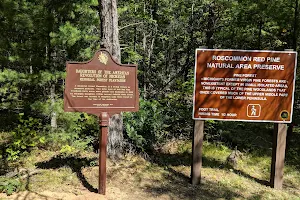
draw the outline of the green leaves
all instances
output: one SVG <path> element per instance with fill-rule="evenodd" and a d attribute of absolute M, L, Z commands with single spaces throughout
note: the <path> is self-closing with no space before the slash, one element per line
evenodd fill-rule
<path fill-rule="evenodd" d="M 122 48 L 122 63 L 138 63 L 139 88 L 144 100 L 140 101 L 140 111 L 136 113 L 125 113 L 125 129 L 129 140 L 140 149 L 144 150 L 173 137 L 188 138 L 192 131 L 193 120 L 191 119 L 192 105 L 194 66 L 194 51 L 197 47 L 209 44 L 215 48 L 242 49 L 260 49 L 281 50 L 292 47 L 293 37 L 298 37 L 299 31 L 294 33 L 295 1 L 280 0 L 272 1 L 263 0 L 259 1 L 243 0 L 167 0 L 155 1 L 119 0 L 118 4 L 120 35 L 120 40 Z M 68 152 L 68 146 L 76 145 L 74 141 L 85 140 L 77 145 L 81 148 L 97 135 L 97 121 L 95 117 L 78 113 L 64 113 L 62 96 L 64 87 L 63 82 L 65 75 L 65 62 L 70 60 L 79 61 L 90 60 L 100 45 L 100 23 L 97 0 L 72 1 L 2 0 L 0 4 L 0 68 L 0 110 L 5 112 L 0 119 L 6 119 L 6 114 L 10 119 L 14 119 L 14 115 L 20 112 L 26 113 L 12 132 L 14 139 L 8 151 L 12 159 L 23 151 L 43 143 L 50 143 L 47 137 L 40 136 L 38 125 L 33 119 L 41 118 L 44 125 L 49 124 L 51 114 L 55 111 L 60 132 L 50 136 L 55 140 L 62 138 L 63 142 L 59 147 L 52 147 L 57 150 L 64 149 Z M 206 129 L 208 133 L 220 135 L 220 130 L 225 133 L 220 124 L 209 120 Z M 50 86 L 55 86 L 54 103 L 50 99 Z M 299 102 L 298 87 L 294 102 Z M 33 141 L 28 141 L 29 137 L 33 137 Z M 300 21 L 295 20 L 298 25 Z"/>
<path fill-rule="evenodd" d="M 0 190 L 1 194 L 3 192 L 7 194 L 8 196 L 13 194 L 15 192 L 19 191 L 22 185 L 22 184 L 19 179 L 8 179 L 0 178 Z"/>
<path fill-rule="evenodd" d="M 124 113 L 124 120 L 125 128 L 127 135 L 133 144 L 139 149 L 143 151 L 146 150 L 151 149 L 160 142 L 164 142 L 166 138 L 167 131 L 166 131 L 169 126 L 167 122 L 168 116 L 164 114 L 162 106 L 158 102 L 154 100 L 150 101 L 146 101 L 140 98 L 140 110 L 135 113 Z"/>
<path fill-rule="evenodd" d="M 20 108 L 21 103 L 20 101 L 21 89 L 23 85 L 27 83 L 27 81 L 25 78 L 25 74 L 16 72 L 16 71 L 8 69 L 4 69 L 3 71 L 0 71 L 0 100 L 1 98 L 0 105 L 0 110 L 5 109 L 11 109 Z"/>
<path fill-rule="evenodd" d="M 142 137 L 144 136 L 138 134 L 137 130 L 135 130 L 135 128 L 129 124 L 124 125 L 126 126 L 125 129 L 128 136 L 132 141 L 134 141 L 136 147 L 142 150 L 143 152 L 144 150 L 144 146 L 146 142 L 146 139 Z"/>
<path fill-rule="evenodd" d="M 35 147 L 39 144 L 45 142 L 45 138 L 40 136 L 42 129 L 43 128 L 40 120 L 35 118 L 30 117 L 27 119 L 24 118 L 24 114 L 20 112 L 19 119 L 19 123 L 15 129 L 11 133 L 11 141 L 8 145 L 6 149 L 6 153 L 8 154 L 8 160 L 16 160 L 22 152 L 26 151 L 30 148 Z"/>
<path fill-rule="evenodd" d="M 50 33 L 51 41 L 52 44 L 57 45 L 61 44 L 66 46 L 69 47 L 73 46 L 75 43 L 81 39 L 81 31 L 79 30 L 69 22 L 66 22 L 65 24 L 59 27 L 59 32 L 57 33 L 52 32 Z"/>

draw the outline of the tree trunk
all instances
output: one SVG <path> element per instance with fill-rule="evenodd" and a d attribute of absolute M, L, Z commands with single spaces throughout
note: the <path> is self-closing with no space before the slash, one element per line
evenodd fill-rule
<path fill-rule="evenodd" d="M 117 0 L 98 0 L 99 6 L 99 12 L 101 23 L 101 42 L 104 47 L 110 52 L 115 60 L 120 63 L 121 61 L 120 51 L 119 36 L 118 21 L 117 4 Z M 118 114 L 111 117 L 109 125 L 108 143 L 107 148 L 107 155 L 112 158 L 116 158 L 120 157 L 123 151 L 123 145 L 124 141 L 123 134 L 123 122 L 122 115 Z"/>
<path fill-rule="evenodd" d="M 144 31 L 143 36 L 143 62 L 142 66 L 143 72 L 142 83 L 144 91 L 143 92 L 143 97 L 146 101 L 147 96 L 147 92 L 146 77 L 146 38 L 147 40 L 146 35 L 146 34 Z"/>
<path fill-rule="evenodd" d="M 260 51 L 261 47 L 261 43 L 262 35 L 263 22 L 262 17 L 259 22 L 259 26 L 258 24 L 259 28 L 258 37 L 258 42 L 257 47 Z"/>
<path fill-rule="evenodd" d="M 298 0 L 295 1 L 295 6 L 294 21 L 294 26 L 293 41 L 293 48 L 295 52 L 297 49 L 297 42 L 298 36 L 297 31 L 298 33 L 298 22 L 299 8 L 299 4 Z"/>
<path fill-rule="evenodd" d="M 117 0 L 111 0 L 111 4 L 112 26 L 112 54 L 119 63 L 121 63 L 120 47 L 119 38 L 118 18 L 117 7 Z"/>
<path fill-rule="evenodd" d="M 147 70 L 146 65 L 146 49 L 147 41 L 147 37 L 145 32 L 143 32 L 143 62 L 142 66 L 143 74 L 142 82 L 143 88 L 143 99 L 146 100 L 147 98 L 147 85 L 146 80 L 147 76 L 146 78 L 147 73 L 146 70 Z M 145 15 L 146 12 L 146 3 L 144 0 L 144 9 L 143 11 Z"/>
<path fill-rule="evenodd" d="M 54 82 L 51 86 L 50 91 L 51 109 L 51 127 L 52 131 L 56 129 L 57 129 L 57 121 L 56 112 L 54 111 L 55 103 L 55 85 Z"/>
<path fill-rule="evenodd" d="M 213 47 L 213 36 L 214 32 L 215 20 L 214 2 L 213 2 L 209 5 L 208 9 L 209 15 L 208 14 L 208 19 L 206 35 L 206 46 L 210 49 L 214 48 Z"/>
<path fill-rule="evenodd" d="M 134 26 L 134 50 L 135 54 L 137 50 L 137 28 L 138 27 Z M 137 16 L 137 5 L 135 5 L 135 13 Z"/>
<path fill-rule="evenodd" d="M 191 52 L 190 52 L 192 48 L 192 44 L 194 41 L 194 1 L 192 5 L 192 10 L 191 15 L 189 21 L 189 28 L 188 26 L 189 33 L 189 37 L 190 37 L 188 42 L 187 49 L 187 57 L 185 63 L 184 70 L 183 74 L 184 82 L 188 81 L 188 74 L 190 67 L 190 58 Z"/>

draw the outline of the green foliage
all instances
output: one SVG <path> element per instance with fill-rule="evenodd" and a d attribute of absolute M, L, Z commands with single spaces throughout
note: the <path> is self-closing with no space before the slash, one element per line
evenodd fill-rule
<path fill-rule="evenodd" d="M 123 63 L 138 63 L 138 61 L 142 60 L 142 56 L 140 55 L 135 51 L 133 50 L 135 49 L 130 48 L 126 48 L 126 50 L 125 48 L 123 52 L 122 52 L 124 56 Z"/>
<path fill-rule="evenodd" d="M 84 113 L 66 113 L 62 111 L 58 111 L 58 115 L 57 115 L 60 128 L 59 128 L 53 132 L 51 132 L 45 136 L 46 138 L 45 148 L 51 150 L 60 151 L 65 154 L 75 154 L 80 151 L 84 151 L 87 150 L 91 151 L 93 145 L 98 139 L 99 129 L 97 119 L 95 116 Z M 60 107 L 61 110 L 63 109 Z"/>
<path fill-rule="evenodd" d="M 70 22 L 66 22 L 64 25 L 59 27 L 59 32 L 58 34 L 54 33 L 50 33 L 50 37 L 53 39 L 50 41 L 54 44 L 61 44 L 69 46 L 73 46 L 77 41 L 81 39 L 81 34 L 80 30 L 70 24 Z"/>
<path fill-rule="evenodd" d="M 206 0 L 202 1 L 188 0 L 170 0 L 152 1 L 118 0 L 120 40 L 123 64 L 133 63 L 138 65 L 139 90 L 141 94 L 140 109 L 137 113 L 124 113 L 124 130 L 131 145 L 141 151 L 150 151 L 172 139 L 188 139 L 192 136 L 193 126 L 192 113 L 194 65 L 195 49 L 202 45 L 210 48 L 283 50 L 293 48 L 299 51 L 299 13 L 296 9 L 298 1 L 279 0 L 273 1 L 262 0 L 258 1 L 246 0 Z M 24 153 L 35 147 L 59 152 L 65 156 L 77 154 L 90 149 L 97 144 L 99 131 L 97 116 L 80 113 L 65 113 L 63 109 L 63 97 L 66 61 L 83 61 L 90 60 L 100 45 L 101 36 L 98 0 L 71 1 L 29 0 L 16 1 L 10 0 L 0 0 L 0 122 L 0 132 L 6 133 L 0 136 L 0 165 L 7 165 L 6 160 L 15 161 Z M 270 165 L 266 157 L 270 158 L 272 137 L 272 125 L 265 123 L 224 122 L 208 120 L 205 124 L 205 140 L 210 142 L 204 142 L 203 163 L 217 168 L 236 145 L 240 151 L 258 152 L 257 159 L 252 159 L 253 163 L 247 163 L 246 169 L 249 165 L 256 171 Z M 286 157 L 287 164 L 299 168 L 299 144 L 300 134 L 294 131 L 288 142 Z M 21 187 L 19 180 L 0 179 L 0 191 L 10 194 Z M 294 120 L 296 124 L 300 124 L 300 83 L 300 74 L 298 69 L 296 86 Z M 191 146 L 189 141 L 189 145 L 179 145 L 179 152 L 189 164 Z M 50 128 L 50 122 L 55 113 L 58 129 Z M 164 160 L 174 161 L 174 156 Z M 24 113 L 24 116 L 18 117 L 19 113 Z M 50 92 L 55 87 L 54 94 Z M 6 168 L 0 173 L 6 173 Z M 97 165 L 91 162 L 91 166 Z"/>
<path fill-rule="evenodd" d="M 286 48 L 299 48 L 297 27 L 300 22 L 295 11 L 297 1 L 280 0 L 273 2 L 263 0 L 259 1 L 243 0 L 206 0 L 202 1 L 188 0 L 136 1 L 118 0 L 120 40 L 122 51 L 122 60 L 123 64 L 132 63 L 138 64 L 139 89 L 141 93 L 140 111 L 136 113 L 125 113 L 124 128 L 129 141 L 141 150 L 148 150 L 172 138 L 190 138 L 193 128 L 192 112 L 194 64 L 194 50 L 200 46 L 206 46 L 210 48 L 282 50 Z M 72 154 L 78 150 L 89 149 L 98 139 L 98 122 L 95 116 L 78 113 L 64 113 L 63 108 L 63 97 L 66 61 L 85 61 L 91 59 L 100 44 L 100 20 L 97 0 L 73 1 L 1 0 L 0 5 L 0 110 L 1 131 L 10 131 L 12 143 L 5 142 L 6 151 L 12 160 L 31 148 L 37 146 Z M 206 121 L 205 136 L 207 140 L 232 146 L 238 145 L 247 149 L 264 148 L 269 147 L 270 128 L 268 124 L 255 125 L 247 123 Z M 294 120 L 297 124 L 299 119 L 299 84 L 296 84 Z M 54 113 L 59 127 L 54 131 L 49 125 Z M 18 113 L 25 113 L 24 121 L 18 121 Z M 50 93 L 55 85 L 55 95 Z M 298 72 L 296 81 L 300 81 Z M 252 141 L 260 141 L 259 145 Z M 299 152 L 294 151 L 293 156 Z"/>
<path fill-rule="evenodd" d="M 64 154 L 69 155 L 73 153 L 75 151 L 75 147 L 67 145 L 66 145 L 62 146 L 62 147 L 60 151 L 61 154 Z"/>
<path fill-rule="evenodd" d="M 46 149 L 57 151 L 60 151 L 61 153 L 70 155 L 75 154 L 82 151 L 91 151 L 92 149 L 92 145 L 95 139 L 95 137 L 89 136 L 79 137 L 80 133 L 72 132 L 66 132 L 62 129 L 58 129 L 58 130 L 47 135 L 46 134 L 46 139 L 44 147 Z"/>
<path fill-rule="evenodd" d="M 36 147 L 40 144 L 43 144 L 45 141 L 45 137 L 40 135 L 41 130 L 42 132 L 42 125 L 39 119 L 37 119 L 30 117 L 28 119 L 24 119 L 23 116 L 25 114 L 21 113 L 19 118 L 19 122 L 20 122 L 15 129 L 11 132 L 11 136 L 10 140 L 11 140 L 6 149 L 6 153 L 8 154 L 8 160 L 16 160 L 19 156 L 22 153 L 31 149 L 32 148 Z"/>
<path fill-rule="evenodd" d="M 205 138 L 209 141 L 217 143 L 222 143 L 228 146 L 233 149 L 237 146 L 241 150 L 243 149 L 247 151 L 255 151 L 258 149 L 262 149 L 265 153 L 270 154 L 270 150 L 272 147 L 272 138 L 273 128 L 272 124 L 268 123 L 257 123 L 235 122 L 213 121 L 206 121 L 207 123 L 205 124 L 206 132 Z"/>
<path fill-rule="evenodd" d="M 125 129 L 128 137 L 132 140 L 136 147 L 142 150 L 144 150 L 144 145 L 146 141 L 143 137 L 143 136 L 138 134 L 137 130 L 129 124 L 128 123 L 125 125 Z"/>
<path fill-rule="evenodd" d="M 166 130 L 167 126 L 166 121 L 166 116 L 164 115 L 162 106 L 158 102 L 154 100 L 150 101 L 147 101 L 140 99 L 140 110 L 135 113 L 128 113 L 130 112 L 124 114 L 124 120 L 125 130 L 130 141 L 137 147 L 142 150 L 147 149 L 152 149 L 156 145 L 161 142 L 163 142 L 166 138 L 166 134 L 169 134 Z"/>
<path fill-rule="evenodd" d="M 20 108 L 22 103 L 20 98 L 21 94 L 22 86 L 26 83 L 25 74 L 16 72 L 16 71 L 9 69 L 3 69 L 5 70 L 0 70 L 0 100 L 1 98 L 0 105 L 0 110 L 15 109 L 16 109 Z"/>
<path fill-rule="evenodd" d="M 162 95 L 160 102 L 163 108 L 163 112 L 166 119 L 166 124 L 168 128 L 169 134 L 168 133 L 169 138 L 177 138 L 186 139 L 190 138 L 190 134 L 193 129 L 193 122 L 191 114 L 192 112 L 192 106 L 193 86 L 194 80 L 191 76 L 190 79 L 186 82 L 179 80 L 177 82 L 173 87 L 174 87 L 175 92 L 163 94 Z"/>
<path fill-rule="evenodd" d="M 14 192 L 18 192 L 21 189 L 22 185 L 21 181 L 18 179 L 10 179 L 0 178 L 0 193 L 4 192 L 5 193 L 8 195 L 12 195 Z"/>

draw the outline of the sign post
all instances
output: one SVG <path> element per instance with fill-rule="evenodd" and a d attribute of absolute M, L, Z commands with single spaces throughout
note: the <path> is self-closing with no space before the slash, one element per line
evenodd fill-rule
<path fill-rule="evenodd" d="M 288 125 L 284 124 L 275 123 L 274 126 L 273 138 L 272 157 L 271 169 L 270 182 L 271 187 L 277 189 L 282 189 L 283 181 L 284 164 L 285 156 L 286 142 L 287 130 L 287 126 Z"/>
<path fill-rule="evenodd" d="M 64 100 L 64 111 L 69 112 L 84 112 L 99 116 L 99 124 L 100 128 L 99 139 L 99 193 L 105 195 L 106 189 L 106 170 L 107 138 L 108 132 L 109 116 L 125 111 L 130 112 L 138 111 L 139 107 L 139 97 L 137 75 L 137 65 L 124 65 L 116 63 L 112 58 L 109 52 L 105 49 L 101 49 L 95 53 L 94 59 L 86 62 L 67 62 L 67 74 L 65 83 Z"/>
<path fill-rule="evenodd" d="M 191 175 L 191 181 L 192 185 L 195 185 L 200 184 L 201 178 L 202 158 L 203 141 L 204 135 L 204 124 L 205 126 L 204 120 L 195 120 L 194 123 L 194 127 L 192 141 L 192 156 Z M 208 48 L 205 46 L 203 46 L 198 49 L 204 49 Z"/>
<path fill-rule="evenodd" d="M 99 142 L 99 178 L 98 189 L 98 193 L 101 194 L 105 195 L 106 191 L 106 167 L 107 147 L 107 142 L 108 128 L 109 122 L 108 124 L 109 118 L 109 117 L 108 113 L 104 112 L 100 114 L 99 121 L 100 125 Z"/>
<path fill-rule="evenodd" d="M 192 157 L 191 176 L 191 181 L 193 185 L 195 185 L 200 184 L 201 178 L 202 158 L 203 141 L 204 133 L 204 120 L 196 120 L 194 124 L 194 128 L 192 146 Z"/>
<path fill-rule="evenodd" d="M 257 122 L 271 122 L 275 123 L 274 134 L 274 141 L 271 171 L 271 186 L 275 188 L 282 188 L 283 169 L 285 148 L 286 124 L 292 121 L 297 56 L 297 52 L 291 51 L 261 51 L 201 49 L 197 49 L 196 52 L 193 115 L 193 120 L 215 120 L 234 121 Z M 196 177 L 192 178 L 192 182 L 198 183 L 200 178 L 200 173 Z"/>

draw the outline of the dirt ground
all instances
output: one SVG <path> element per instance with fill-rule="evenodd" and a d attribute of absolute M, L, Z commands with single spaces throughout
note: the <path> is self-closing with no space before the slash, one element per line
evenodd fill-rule
<path fill-rule="evenodd" d="M 158 155 L 148 159 L 138 156 L 128 156 L 117 162 L 113 162 L 107 159 L 107 187 L 105 196 L 97 194 L 99 169 L 97 160 L 98 158 L 97 154 L 92 154 L 76 156 L 62 156 L 54 152 L 38 152 L 27 158 L 23 162 L 23 167 L 28 169 L 39 170 L 39 173 L 33 175 L 22 181 L 24 186 L 23 190 L 8 196 L 4 193 L 0 194 L 0 200 L 94 200 L 199 200 L 245 199 L 256 200 L 272 199 L 281 200 L 300 200 L 300 171 L 290 167 L 286 167 L 283 190 L 274 190 L 268 186 L 270 158 L 264 157 L 255 157 L 246 156 L 239 164 L 238 168 L 234 169 L 223 168 L 226 157 L 230 151 L 207 144 L 204 152 L 201 184 L 196 186 L 190 184 L 190 174 L 191 152 L 187 151 L 176 152 L 170 151 L 162 152 Z"/>
<path fill-rule="evenodd" d="M 154 164 L 140 157 L 131 157 L 117 163 L 113 163 L 108 160 L 107 167 L 107 187 L 105 196 L 97 194 L 98 180 L 98 166 L 81 166 L 93 161 L 86 159 L 70 159 L 67 161 L 63 158 L 59 158 L 55 160 L 51 159 L 37 166 L 42 168 L 41 172 L 33 176 L 28 179 L 25 187 L 27 191 L 21 191 L 8 197 L 5 193 L 0 194 L 0 200 L 4 199 L 11 200 L 104 200 L 156 200 L 203 199 L 226 199 L 226 197 L 231 197 L 236 196 L 236 193 L 228 191 L 221 186 L 217 186 L 217 181 L 212 182 L 203 177 L 202 186 L 192 186 L 189 182 L 189 176 L 190 170 L 189 166 L 180 165 L 181 161 L 173 167 L 163 166 L 159 164 Z"/>

